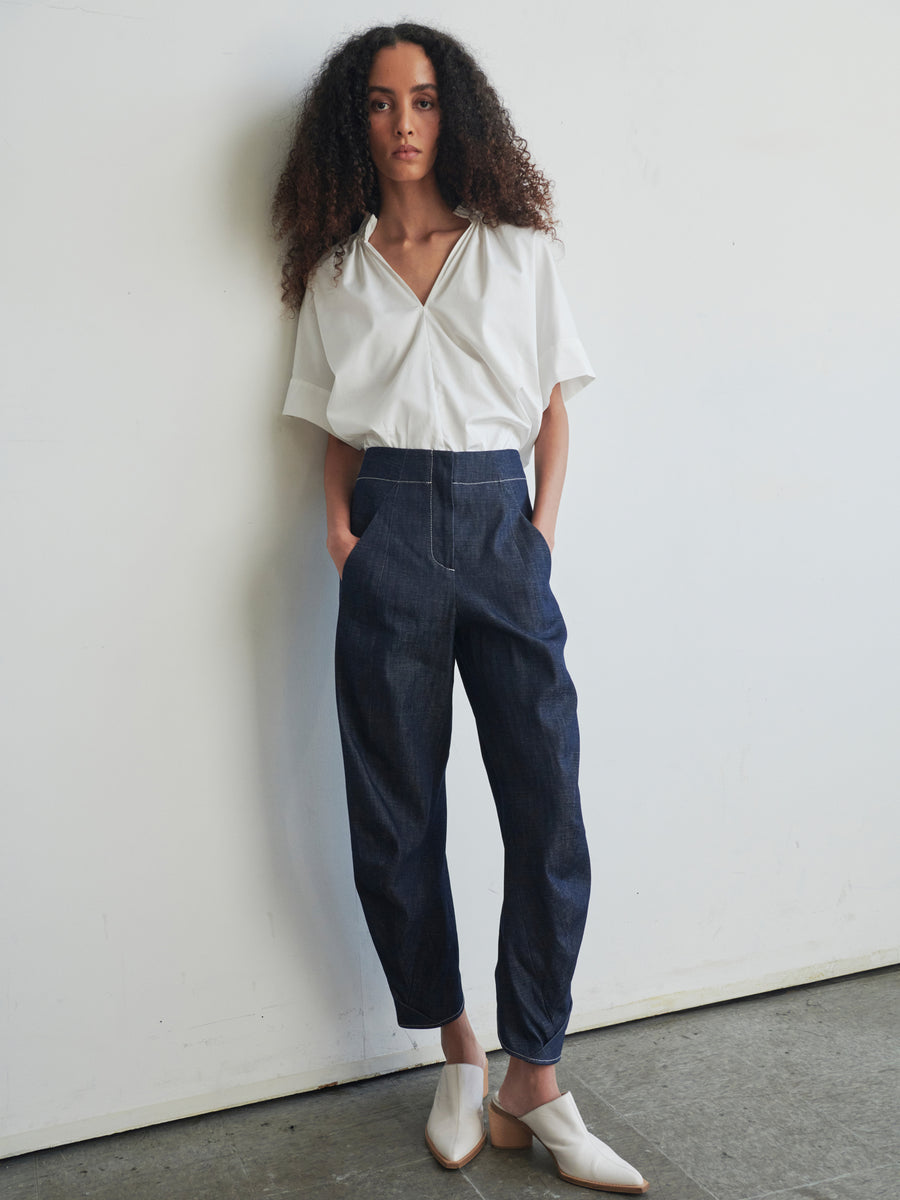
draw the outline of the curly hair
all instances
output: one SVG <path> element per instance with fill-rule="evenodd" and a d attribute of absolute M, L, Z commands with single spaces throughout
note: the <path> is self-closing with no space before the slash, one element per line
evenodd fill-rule
<path fill-rule="evenodd" d="M 402 42 L 420 45 L 435 69 L 442 120 L 434 173 L 443 199 L 452 208 L 462 205 L 474 211 L 489 225 L 505 223 L 552 233 L 555 229 L 550 182 L 532 161 L 524 140 L 516 134 L 509 114 L 472 55 L 460 42 L 438 29 L 411 23 L 374 27 L 350 38 L 327 58 L 306 91 L 297 116 L 290 150 L 273 198 L 272 218 L 277 238 L 287 240 L 282 269 L 282 299 L 290 312 L 299 310 L 312 269 L 333 249 L 339 275 L 344 245 L 369 212 L 378 214 L 380 203 L 379 183 L 369 149 L 367 90 L 372 61 L 379 50 Z"/>

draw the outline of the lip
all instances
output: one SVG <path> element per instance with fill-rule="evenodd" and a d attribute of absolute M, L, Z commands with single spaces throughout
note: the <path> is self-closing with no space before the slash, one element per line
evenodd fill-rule
<path fill-rule="evenodd" d="M 403 160 L 410 160 L 420 155 L 421 151 L 417 148 L 410 145 L 403 145 L 393 152 L 391 156 Z"/>

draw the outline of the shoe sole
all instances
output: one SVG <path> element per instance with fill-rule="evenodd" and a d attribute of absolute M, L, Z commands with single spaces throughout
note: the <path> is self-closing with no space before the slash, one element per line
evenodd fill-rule
<path fill-rule="evenodd" d="M 642 1185 L 619 1185 L 585 1180 L 564 1173 L 560 1168 L 552 1151 L 548 1150 L 555 1163 L 559 1177 L 566 1181 L 576 1185 L 595 1190 L 613 1192 L 623 1194 L 642 1194 L 646 1193 L 650 1185 L 645 1179 Z"/>
<path fill-rule="evenodd" d="M 445 1168 L 450 1170 L 458 1169 L 467 1164 L 476 1157 L 486 1144 L 487 1138 L 486 1134 L 483 1134 L 481 1140 L 467 1155 L 460 1159 L 451 1161 L 447 1159 L 435 1148 L 426 1132 L 425 1139 L 428 1147 L 431 1153 L 438 1163 Z"/>

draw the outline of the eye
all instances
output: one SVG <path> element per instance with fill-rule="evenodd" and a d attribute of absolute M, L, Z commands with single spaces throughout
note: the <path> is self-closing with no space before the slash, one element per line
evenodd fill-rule
<path fill-rule="evenodd" d="M 370 105 L 371 111 L 376 112 L 385 112 L 389 106 L 387 100 L 373 99 Z"/>
<path fill-rule="evenodd" d="M 417 102 L 419 107 L 426 111 L 435 108 L 435 103 L 431 99 L 422 98 Z"/>

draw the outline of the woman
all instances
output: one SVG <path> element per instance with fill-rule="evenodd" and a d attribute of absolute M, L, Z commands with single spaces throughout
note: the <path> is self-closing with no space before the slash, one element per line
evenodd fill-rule
<path fill-rule="evenodd" d="M 443 1167 L 462 1167 L 484 1146 L 483 1100 L 487 1092 L 487 1059 L 465 1013 L 445 846 L 445 767 L 449 749 L 454 663 L 458 666 L 474 712 L 506 849 L 497 979 L 499 1040 L 510 1056 L 506 1078 L 488 1108 L 494 1146 L 526 1147 L 535 1135 L 553 1152 L 561 1177 L 587 1187 L 637 1193 L 648 1187 L 641 1175 L 586 1130 L 571 1094 L 560 1095 L 555 1072 L 571 1008 L 570 983 L 584 927 L 589 888 L 589 863 L 579 803 L 576 698 L 563 658 L 565 626 L 549 587 L 550 555 L 566 465 L 568 434 L 565 401 L 593 378 L 557 277 L 547 235 L 553 229 L 550 189 L 478 66 L 456 40 L 430 28 L 406 24 L 354 36 L 327 60 L 307 93 L 272 209 L 277 232 L 287 238 L 283 298 L 299 315 L 296 354 L 285 409 L 328 430 L 325 470 L 327 546 L 341 580 L 336 649 L 336 683 L 356 887 L 403 1027 L 440 1029 L 445 1062 L 426 1129 L 427 1144 Z M 532 508 L 522 466 L 534 449 L 536 487 Z"/>

